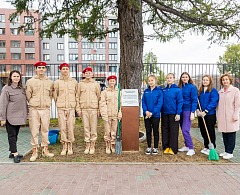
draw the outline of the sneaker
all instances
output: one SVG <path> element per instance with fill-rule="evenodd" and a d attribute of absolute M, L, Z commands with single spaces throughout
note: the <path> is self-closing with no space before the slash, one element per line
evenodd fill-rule
<path fill-rule="evenodd" d="M 183 148 L 179 149 L 178 150 L 178 151 L 183 152 L 188 152 L 189 151 L 189 147 L 184 146 Z"/>
<path fill-rule="evenodd" d="M 189 150 L 186 155 L 191 156 L 195 154 L 195 151 L 193 149 L 189 149 Z"/>
<path fill-rule="evenodd" d="M 174 153 L 172 149 L 170 148 L 169 147 L 169 152 L 168 153 L 172 155 L 174 155 Z"/>
<path fill-rule="evenodd" d="M 157 155 L 158 153 L 158 148 L 153 148 L 153 152 L 152 153 L 153 155 Z"/>
<path fill-rule="evenodd" d="M 164 150 L 164 154 L 168 154 L 169 152 L 169 148 L 167 148 Z"/>
<path fill-rule="evenodd" d="M 207 149 L 208 148 L 203 148 L 205 149 L 201 150 L 201 153 L 205 154 L 205 152 Z"/>
<path fill-rule="evenodd" d="M 226 153 L 223 157 L 223 159 L 229 159 L 233 157 L 233 154 Z"/>
<path fill-rule="evenodd" d="M 205 149 L 201 150 L 201 153 L 208 155 L 209 155 L 210 151 L 208 148 L 203 148 Z"/>
<path fill-rule="evenodd" d="M 144 153 L 148 155 L 151 154 L 152 149 L 151 148 L 147 148 L 146 152 Z"/>
<path fill-rule="evenodd" d="M 220 153 L 219 156 L 223 157 L 223 156 L 228 153 L 224 152 L 222 153 Z"/>

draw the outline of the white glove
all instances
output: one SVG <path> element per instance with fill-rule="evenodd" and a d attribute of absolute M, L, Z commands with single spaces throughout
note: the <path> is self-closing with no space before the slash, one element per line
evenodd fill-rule
<path fill-rule="evenodd" d="M 202 117 L 205 117 L 206 115 L 205 111 L 204 113 L 203 111 L 201 114 Z"/>
<path fill-rule="evenodd" d="M 195 113 L 191 112 L 190 119 L 190 121 L 193 121 L 195 118 L 194 114 Z"/>
<path fill-rule="evenodd" d="M 198 117 L 201 117 L 201 113 L 198 108 L 196 111 Z"/>
<path fill-rule="evenodd" d="M 179 121 L 180 119 L 180 115 L 176 115 L 175 117 L 175 121 Z"/>

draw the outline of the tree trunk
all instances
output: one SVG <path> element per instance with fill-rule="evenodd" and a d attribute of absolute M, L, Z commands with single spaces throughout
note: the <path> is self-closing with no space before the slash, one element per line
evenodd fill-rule
<path fill-rule="evenodd" d="M 120 60 L 119 77 L 119 81 L 122 89 L 139 89 L 139 100 L 141 100 L 141 83 L 143 63 L 142 61 L 143 55 L 143 40 L 144 42 L 143 36 L 142 13 L 142 0 L 135 0 L 138 4 L 138 6 L 131 4 L 129 0 L 117 0 L 118 8 L 118 18 L 120 33 Z"/>

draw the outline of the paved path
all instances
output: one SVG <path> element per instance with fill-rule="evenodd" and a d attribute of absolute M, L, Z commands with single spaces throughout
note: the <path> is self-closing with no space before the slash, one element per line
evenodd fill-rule
<path fill-rule="evenodd" d="M 240 165 L 76 165 L 52 165 L 0 165 L 0 194 L 9 194 L 40 195 L 55 194 L 59 195 L 64 194 L 81 194 L 85 195 L 90 194 L 96 195 L 129 194 L 149 194 L 154 195 L 165 194 L 208 195 L 218 194 L 225 195 L 233 195 L 240 194 Z"/>
<path fill-rule="evenodd" d="M 233 153 L 234 157 L 230 160 L 233 162 L 235 162 L 240 163 L 240 131 L 237 131 L 236 136 L 236 143 L 235 148 Z M 221 153 L 225 151 L 224 145 L 223 142 L 222 133 L 218 132 L 217 128 L 216 130 L 215 128 L 216 138 L 216 151 L 219 153 Z M 198 140 L 203 143 L 203 139 L 201 135 L 200 130 L 199 128 L 192 128 L 190 132 L 192 136 L 196 138 Z"/>
<path fill-rule="evenodd" d="M 29 128 L 20 128 L 20 131 L 18 137 L 17 146 L 19 154 L 23 154 L 24 155 L 28 154 L 31 150 L 30 143 L 31 137 L 31 133 Z M 13 160 L 8 158 L 10 153 L 9 150 L 9 147 L 7 135 L 6 128 L 0 128 L 0 162 L 13 162 Z M 60 129 L 58 128 L 48 128 L 51 129 Z M 41 134 L 39 137 L 39 141 L 41 140 L 41 138 L 40 140 Z"/>

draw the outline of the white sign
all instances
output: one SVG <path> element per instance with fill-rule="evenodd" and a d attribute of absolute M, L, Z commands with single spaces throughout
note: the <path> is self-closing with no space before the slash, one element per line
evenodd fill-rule
<path fill-rule="evenodd" d="M 122 89 L 122 106 L 124 107 L 128 107 L 139 106 L 138 97 L 138 89 Z"/>

